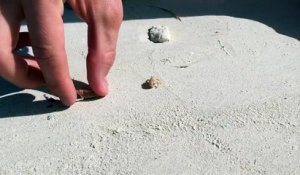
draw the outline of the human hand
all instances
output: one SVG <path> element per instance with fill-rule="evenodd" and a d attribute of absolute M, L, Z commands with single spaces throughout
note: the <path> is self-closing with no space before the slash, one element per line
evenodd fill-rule
<path fill-rule="evenodd" d="M 61 16 L 63 12 L 63 0 L 0 0 L 0 75 L 9 81 L 22 88 L 34 88 L 46 84 L 55 96 L 56 94 L 65 105 L 69 106 L 76 102 L 76 93 L 75 88 L 69 74 L 65 49 L 63 22 Z M 123 14 L 121 0 L 67 0 L 77 15 L 85 21 L 88 25 L 88 44 L 87 67 L 88 82 L 95 93 L 100 96 L 105 96 L 108 92 L 108 87 L 106 77 L 110 69 L 113 64 L 116 52 L 116 45 Z M 32 46 L 35 58 L 21 57 L 15 54 L 15 50 L 25 46 Z M 29 33 L 19 33 L 20 23 L 25 18 L 28 25 Z"/>

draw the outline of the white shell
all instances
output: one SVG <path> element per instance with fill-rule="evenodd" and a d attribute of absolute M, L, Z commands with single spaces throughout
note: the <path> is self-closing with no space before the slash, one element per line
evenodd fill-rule
<path fill-rule="evenodd" d="M 150 28 L 148 33 L 149 37 L 149 40 L 155 43 L 163 43 L 169 41 L 170 41 L 171 36 L 169 31 L 168 27 L 164 26 L 154 26 Z"/>

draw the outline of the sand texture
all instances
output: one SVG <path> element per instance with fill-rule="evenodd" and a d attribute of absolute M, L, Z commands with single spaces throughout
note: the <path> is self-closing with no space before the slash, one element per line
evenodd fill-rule
<path fill-rule="evenodd" d="M 257 19 L 251 17 L 253 11 L 237 8 L 249 16 L 242 16 L 220 11 L 210 11 L 205 14 L 190 14 L 180 10 L 188 7 L 175 5 L 168 7 L 180 16 L 181 22 L 171 14 L 151 6 L 145 6 L 134 1 L 125 4 L 125 19 L 120 32 L 116 62 L 109 75 L 110 93 L 107 97 L 95 100 L 81 101 L 68 109 L 64 108 L 43 89 L 33 90 L 20 90 L 0 79 L 0 174 L 63 174 L 164 175 L 225 174 L 300 175 L 300 47 L 299 36 L 296 30 L 299 26 L 292 26 L 293 16 L 283 15 L 285 20 L 279 16 L 274 16 L 274 21 L 286 22 L 283 26 L 270 22 L 264 22 L 258 14 Z M 85 58 L 86 52 L 86 25 L 72 18 L 72 14 L 67 14 L 65 28 L 67 49 L 71 74 L 77 83 L 86 82 Z M 172 39 L 165 43 L 154 43 L 148 40 L 148 28 L 161 25 L 167 26 L 172 34 Z M 157 78 L 162 82 L 158 88 L 146 89 L 141 85 L 152 76 Z M 292 13 L 299 22 L 298 12 L 293 12 L 293 4 L 285 7 L 290 11 L 277 14 Z M 191 13 L 197 10 L 194 0 L 190 3 Z M 213 1 L 212 5 L 221 9 L 222 1 Z M 207 7 L 207 1 L 203 1 L 203 7 Z M 160 2 L 153 5 L 166 5 Z M 267 10 L 262 16 L 268 16 Z M 149 12 L 150 18 L 144 17 Z M 271 6 L 270 10 L 278 8 Z M 27 30 L 24 25 L 21 30 Z M 224 8 L 229 9 L 225 3 Z"/>

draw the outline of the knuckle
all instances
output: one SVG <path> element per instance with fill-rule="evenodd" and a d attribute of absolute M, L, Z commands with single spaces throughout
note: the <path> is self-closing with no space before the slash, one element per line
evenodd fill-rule
<path fill-rule="evenodd" d="M 116 54 L 116 52 L 114 51 L 109 51 L 105 53 L 104 57 L 103 61 L 104 59 L 104 64 L 112 66 L 114 62 Z"/>
<path fill-rule="evenodd" d="M 111 5 L 108 12 L 106 13 L 108 17 L 109 18 L 113 18 L 120 21 L 121 20 L 123 19 L 123 9 L 122 5 Z"/>
<path fill-rule="evenodd" d="M 119 26 L 121 22 L 123 19 L 123 12 L 122 8 L 119 8 L 115 6 L 111 8 L 104 16 L 104 17 L 106 20 L 107 21 L 113 25 L 115 25 Z"/>
<path fill-rule="evenodd" d="M 102 3 L 99 3 L 98 7 L 97 4 L 92 11 L 94 12 L 92 16 L 93 16 L 91 21 L 89 22 L 94 23 L 103 23 L 108 27 L 110 26 L 114 28 L 118 28 L 120 25 L 123 19 L 123 11 L 122 2 L 119 0 L 115 0 L 111 1 L 107 1 L 103 2 L 105 3 L 104 7 Z"/>
<path fill-rule="evenodd" d="M 44 61 L 48 62 L 52 60 L 57 57 L 67 56 L 66 55 L 64 48 L 65 47 L 61 47 L 62 49 L 57 48 L 53 46 L 46 46 L 42 47 L 38 46 L 32 46 L 34 54 L 39 61 Z"/>
<path fill-rule="evenodd" d="M 96 52 L 90 52 L 88 56 L 92 61 L 96 62 L 100 61 L 101 64 L 111 67 L 113 64 L 115 59 L 116 53 L 116 52 L 114 49 L 112 50 L 100 53 Z"/>

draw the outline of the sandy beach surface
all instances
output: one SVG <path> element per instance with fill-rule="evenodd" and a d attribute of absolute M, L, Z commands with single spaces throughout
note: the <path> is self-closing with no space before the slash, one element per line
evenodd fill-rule
<path fill-rule="evenodd" d="M 21 90 L 0 79 L 0 174 L 125 174 L 152 175 L 215 174 L 233 174 L 300 175 L 300 21 L 300 2 L 293 0 L 283 4 L 267 2 L 226 0 L 204 1 L 191 0 L 184 4 L 167 1 L 151 1 L 143 3 L 131 0 L 124 3 L 125 12 L 124 21 L 120 33 L 116 62 L 109 75 L 110 93 L 107 97 L 97 100 L 79 102 L 68 109 L 61 106 L 45 89 L 29 90 Z M 86 26 L 67 9 L 65 13 L 65 31 L 68 57 L 72 78 L 79 84 L 86 83 L 85 57 L 87 53 L 86 38 Z M 154 43 L 149 41 L 147 32 L 150 27 L 159 25 L 168 26 L 172 39 L 165 43 Z M 157 89 L 143 89 L 142 84 L 152 76 L 157 77 L 161 83 Z M 26 26 L 22 26 L 22 30 L 26 30 Z"/>

